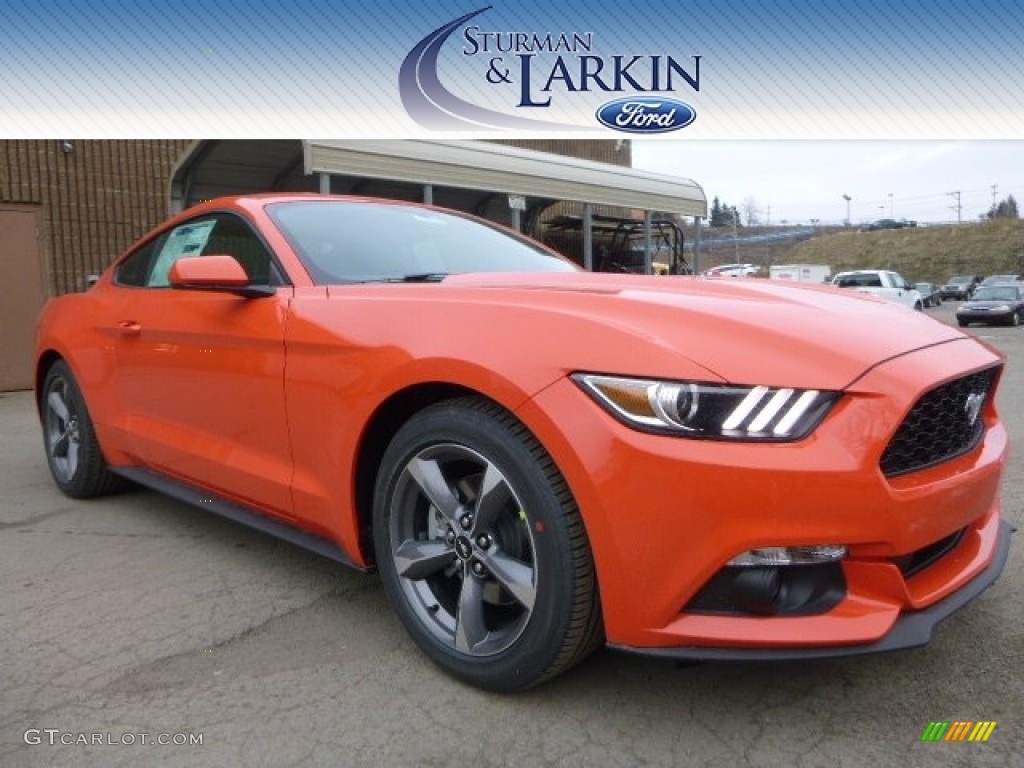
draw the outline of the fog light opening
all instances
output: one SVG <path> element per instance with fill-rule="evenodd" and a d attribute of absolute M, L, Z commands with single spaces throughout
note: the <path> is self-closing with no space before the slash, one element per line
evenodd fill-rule
<path fill-rule="evenodd" d="M 847 554 L 847 546 L 834 544 L 787 547 L 766 547 L 753 549 L 743 553 L 729 561 L 728 566 L 737 567 L 769 567 L 818 564 L 834 562 L 845 558 Z"/>
<path fill-rule="evenodd" d="M 829 549 L 818 547 L 801 547 L 800 557 L 808 557 L 808 550 L 818 550 L 815 555 L 823 559 L 794 561 L 793 552 L 789 550 L 783 565 L 779 563 L 786 548 L 759 549 L 743 554 L 748 555 L 756 551 L 762 559 L 744 558 L 739 566 L 733 562 L 719 570 L 684 607 L 684 612 L 748 616 L 805 616 L 825 613 L 840 603 L 846 596 L 846 582 L 841 560 L 846 548 L 831 544 Z"/>
<path fill-rule="evenodd" d="M 782 575 L 778 567 L 761 567 L 759 568 L 746 568 L 736 573 L 732 586 L 734 592 L 733 601 L 738 608 L 751 613 L 766 615 L 772 615 L 778 613 L 783 584 Z"/>

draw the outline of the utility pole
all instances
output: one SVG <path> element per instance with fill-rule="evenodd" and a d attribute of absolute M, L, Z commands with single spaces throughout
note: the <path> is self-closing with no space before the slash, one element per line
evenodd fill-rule
<path fill-rule="evenodd" d="M 734 261 L 738 262 L 738 209 L 733 205 L 733 214 L 732 218 L 734 242 Z"/>
<path fill-rule="evenodd" d="M 990 213 L 990 217 L 994 218 L 996 214 L 997 208 L 996 197 L 997 199 L 997 184 L 991 185 L 992 193 L 992 208 Z"/>
<path fill-rule="evenodd" d="M 846 202 L 846 217 L 845 226 L 849 227 L 851 223 L 850 220 L 850 204 L 852 197 L 848 194 L 843 194 L 843 198 Z"/>
<path fill-rule="evenodd" d="M 948 195 L 955 198 L 956 204 L 948 207 L 957 212 L 957 218 L 958 224 L 962 222 L 961 192 L 959 191 L 945 193 Z"/>
<path fill-rule="evenodd" d="M 894 215 L 893 210 L 893 202 L 894 196 L 892 192 L 888 193 L 890 212 L 890 218 L 893 218 Z"/>

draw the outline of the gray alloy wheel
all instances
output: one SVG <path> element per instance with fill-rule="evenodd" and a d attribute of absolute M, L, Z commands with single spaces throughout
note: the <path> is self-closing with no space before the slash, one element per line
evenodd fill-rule
<path fill-rule="evenodd" d="M 123 484 L 120 478 L 110 472 L 102 455 L 86 405 L 78 385 L 70 369 L 64 361 L 57 361 L 49 369 L 41 391 L 39 404 L 47 461 L 55 483 L 66 495 L 76 498 L 88 498 L 112 492 Z"/>
<path fill-rule="evenodd" d="M 462 445 L 447 443 L 427 447 L 408 460 L 392 493 L 390 524 L 391 555 L 407 603 L 420 621 L 442 642 L 453 645 L 457 651 L 482 658 L 508 649 L 521 635 L 532 614 L 538 588 L 535 544 L 520 500 L 502 472 L 484 456 Z"/>
<path fill-rule="evenodd" d="M 375 490 L 373 528 L 375 557 L 386 591 L 404 625 L 421 649 L 451 675 L 474 685 L 496 691 L 520 690 L 545 681 L 580 661 L 601 641 L 602 629 L 593 563 L 582 521 L 563 479 L 542 447 L 516 419 L 495 404 L 476 398 L 464 398 L 436 404 L 413 416 L 395 435 L 381 463 Z"/>
<path fill-rule="evenodd" d="M 44 432 L 48 458 L 53 475 L 59 483 L 70 483 L 78 471 L 79 456 L 82 449 L 76 399 L 71 396 L 70 384 L 68 380 L 60 375 L 51 378 L 44 397 Z"/>

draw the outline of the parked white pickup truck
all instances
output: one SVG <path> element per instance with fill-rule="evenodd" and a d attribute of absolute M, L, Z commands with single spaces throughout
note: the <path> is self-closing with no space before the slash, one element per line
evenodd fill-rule
<path fill-rule="evenodd" d="M 884 270 L 861 270 L 855 271 L 840 272 L 833 277 L 832 284 L 839 287 L 850 288 L 897 302 L 917 310 L 923 310 L 923 300 L 921 295 L 912 285 L 896 272 Z"/>

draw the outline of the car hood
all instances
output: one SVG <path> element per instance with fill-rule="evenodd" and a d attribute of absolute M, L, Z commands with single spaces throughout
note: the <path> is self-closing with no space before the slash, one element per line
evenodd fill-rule
<path fill-rule="evenodd" d="M 727 382 L 843 389 L 876 364 L 921 348 L 959 341 L 971 343 L 960 331 L 900 305 L 842 289 L 759 279 L 660 277 L 584 273 L 474 274 L 453 275 L 431 288 L 446 293 L 450 312 L 464 302 L 479 303 L 488 309 L 479 313 L 482 322 L 488 322 L 497 308 L 518 306 L 523 332 L 537 336 L 545 328 L 542 338 L 517 337 L 534 346 L 540 359 L 554 344 L 563 362 L 578 370 L 669 376 L 679 372 L 682 357 Z"/>

